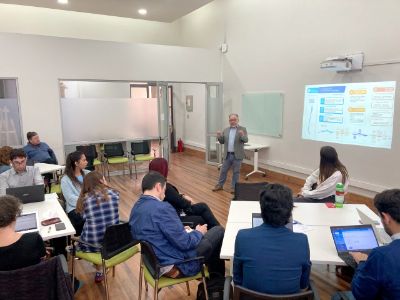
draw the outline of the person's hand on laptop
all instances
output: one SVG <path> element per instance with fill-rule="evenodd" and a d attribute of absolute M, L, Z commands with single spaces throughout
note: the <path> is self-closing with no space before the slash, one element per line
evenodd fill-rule
<path fill-rule="evenodd" d="M 204 235 L 207 233 L 207 224 L 203 224 L 205 225 L 197 225 L 195 229 L 200 232 Z"/>
<path fill-rule="evenodd" d="M 366 261 L 368 259 L 368 255 L 364 253 L 358 252 L 349 252 L 352 257 L 353 257 L 357 264 L 358 264 L 362 261 Z"/>

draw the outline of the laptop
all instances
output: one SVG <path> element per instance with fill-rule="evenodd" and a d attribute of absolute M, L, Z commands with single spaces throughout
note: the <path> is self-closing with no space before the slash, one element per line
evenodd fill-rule
<path fill-rule="evenodd" d="M 18 232 L 24 233 L 33 232 L 38 232 L 39 230 L 38 225 L 37 212 L 30 212 L 28 213 L 24 213 L 17 217 L 16 222 L 16 226 L 15 230 Z"/>
<path fill-rule="evenodd" d="M 40 202 L 45 200 L 44 191 L 44 185 L 35 185 L 31 186 L 28 186 L 11 188 L 7 188 L 6 190 L 6 194 L 14 196 L 21 200 L 23 204 L 31 203 Z"/>
<path fill-rule="evenodd" d="M 261 225 L 264 223 L 262 218 L 261 213 L 252 213 L 252 226 L 253 228 Z M 291 217 L 288 224 L 287 224 L 284 226 L 292 231 L 293 231 L 293 221 L 292 217 Z"/>
<path fill-rule="evenodd" d="M 379 246 L 375 233 L 371 225 L 353 225 L 349 226 L 334 226 L 330 227 L 331 232 L 338 255 L 346 264 L 356 269 L 357 265 L 354 259 L 348 252 L 360 252 L 368 254 L 375 248 Z"/>
<path fill-rule="evenodd" d="M 391 238 L 385 231 L 383 228 L 377 228 L 379 227 L 375 226 L 380 224 L 379 222 L 374 220 L 360 210 L 356 209 L 360 218 L 360 223 L 363 224 L 370 224 L 375 232 L 376 235 L 380 244 L 385 245 L 391 243 L 392 239 Z"/>

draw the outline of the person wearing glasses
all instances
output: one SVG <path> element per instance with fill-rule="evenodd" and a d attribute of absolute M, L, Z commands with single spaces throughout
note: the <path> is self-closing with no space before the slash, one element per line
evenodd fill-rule
<path fill-rule="evenodd" d="M 9 188 L 28 186 L 37 185 L 43 185 L 44 183 L 43 179 L 41 175 L 38 167 L 27 166 L 27 158 L 26 154 L 23 149 L 13 149 L 10 154 L 11 164 L 12 168 L 0 174 L 0 195 L 6 195 L 6 189 Z"/>

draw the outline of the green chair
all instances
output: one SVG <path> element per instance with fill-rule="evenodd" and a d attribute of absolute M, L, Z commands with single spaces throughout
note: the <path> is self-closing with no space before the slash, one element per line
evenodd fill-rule
<path fill-rule="evenodd" d="M 72 267 L 73 287 L 75 278 L 74 276 L 75 270 L 74 266 L 76 257 L 82 259 L 99 266 L 102 266 L 102 270 L 104 275 L 104 281 L 107 300 L 109 299 L 109 293 L 107 279 L 107 268 L 112 268 L 113 278 L 115 275 L 115 266 L 124 262 L 139 252 L 138 241 L 134 240 L 131 235 L 129 223 L 121 223 L 107 227 L 104 237 L 103 243 L 100 245 L 93 245 L 80 240 L 81 239 L 72 236 Z M 78 250 L 75 243 L 79 243 L 98 249 L 98 252 L 85 252 Z"/>
<path fill-rule="evenodd" d="M 197 257 L 190 259 L 185 260 L 181 262 L 187 262 L 196 260 L 200 261 L 201 265 L 201 271 L 197 274 L 193 276 L 173 279 L 160 275 L 160 269 L 161 267 L 151 245 L 145 241 L 140 241 L 141 249 L 141 260 L 140 264 L 139 285 L 139 300 L 141 299 L 142 289 L 142 277 L 144 278 L 146 286 L 146 292 L 149 283 L 153 287 L 154 291 L 154 300 L 158 300 L 158 294 L 161 289 L 167 287 L 182 283 L 186 283 L 187 290 L 189 297 L 190 295 L 189 281 L 195 280 L 202 279 L 206 298 L 208 300 L 208 297 L 206 283 L 206 277 L 210 277 L 207 269 L 203 263 L 204 257 Z"/>
<path fill-rule="evenodd" d="M 110 179 L 109 165 L 116 164 L 121 164 L 124 166 L 123 171 L 125 175 L 125 164 L 127 165 L 130 175 L 131 176 L 132 176 L 132 172 L 129 160 L 128 154 L 124 151 L 122 143 L 110 143 L 108 144 L 104 144 L 104 156 L 106 161 L 107 167 L 108 177 L 109 181 Z"/>
<path fill-rule="evenodd" d="M 135 172 L 136 180 L 137 178 L 137 167 L 136 162 L 139 162 L 150 161 L 155 158 L 151 155 L 150 144 L 149 146 L 149 141 L 145 140 L 147 141 L 136 142 L 132 142 L 131 145 L 131 153 L 133 162 L 134 162 Z"/>

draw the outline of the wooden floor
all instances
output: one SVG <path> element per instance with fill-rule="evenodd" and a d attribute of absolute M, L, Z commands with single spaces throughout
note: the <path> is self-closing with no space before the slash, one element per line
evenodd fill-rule
<path fill-rule="evenodd" d="M 204 158 L 199 154 L 192 152 L 171 154 L 170 168 L 168 181 L 177 186 L 180 192 L 191 196 L 197 202 L 206 202 L 210 207 L 222 225 L 226 224 L 229 206 L 232 195 L 227 191 L 215 192 L 210 191 L 218 179 L 218 171 L 216 167 L 205 164 Z M 135 255 L 131 260 L 116 267 L 116 273 L 114 278 L 109 273 L 110 298 L 119 300 L 130 299 L 138 299 L 138 293 L 139 255 Z M 120 191 L 120 218 L 128 220 L 131 209 L 141 193 L 140 185 L 143 174 L 140 174 L 137 180 L 129 178 L 129 176 L 113 176 L 110 184 Z M 312 277 L 319 291 L 321 299 L 330 299 L 332 294 L 338 290 L 348 290 L 351 285 L 335 275 L 335 266 L 312 266 Z M 76 293 L 76 299 L 105 299 L 105 295 L 103 285 L 94 283 L 94 268 L 85 261 L 76 261 L 78 279 L 84 282 L 83 287 Z M 160 293 L 160 299 L 196 299 L 197 283 L 193 281 L 190 285 L 191 289 L 191 296 L 187 295 L 184 284 L 171 288 L 163 289 Z M 266 178 L 256 175 L 250 177 L 249 182 L 267 181 L 280 183 L 288 185 L 296 193 L 300 188 L 299 182 L 287 179 L 281 176 L 274 176 L 274 173 L 269 173 Z M 149 286 L 149 291 L 142 294 L 142 299 L 153 299 L 153 290 Z M 247 170 L 243 166 L 240 179 L 244 181 L 244 175 Z M 228 190 L 231 182 L 227 182 L 225 188 Z"/>

